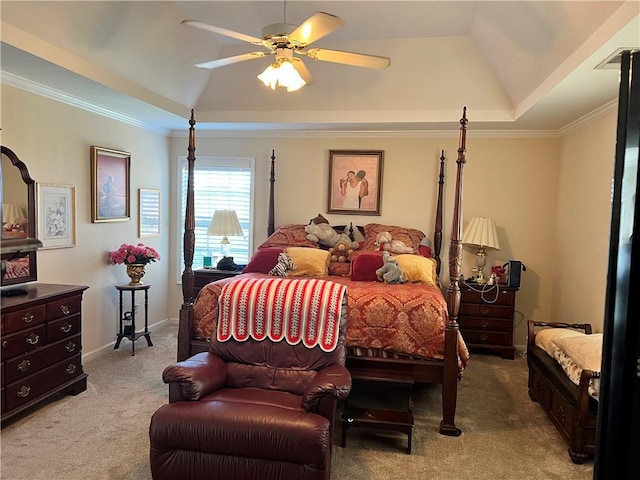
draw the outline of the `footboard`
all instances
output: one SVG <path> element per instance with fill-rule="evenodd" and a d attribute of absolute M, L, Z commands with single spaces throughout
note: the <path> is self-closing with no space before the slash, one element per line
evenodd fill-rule
<path fill-rule="evenodd" d="M 531 399 L 538 402 L 554 424 L 569 446 L 568 452 L 571 459 L 574 463 L 580 464 L 595 453 L 595 446 L 598 402 L 589 395 L 589 384 L 591 379 L 600 375 L 589 370 L 583 370 L 580 379 L 579 385 L 575 385 L 567 376 L 559 364 L 535 343 L 536 327 L 569 328 L 581 330 L 588 334 L 592 333 L 591 324 L 573 324 L 540 322 L 528 321 L 528 330 L 527 361 L 529 370 L 528 385 L 528 392 Z"/>

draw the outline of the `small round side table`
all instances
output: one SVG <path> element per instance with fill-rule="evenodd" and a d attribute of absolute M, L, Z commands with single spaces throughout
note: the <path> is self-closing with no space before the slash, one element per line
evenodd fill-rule
<path fill-rule="evenodd" d="M 114 349 L 118 349 L 123 338 L 130 339 L 132 346 L 132 351 L 131 356 L 135 355 L 135 341 L 141 337 L 145 337 L 148 346 L 153 346 L 148 328 L 148 293 L 151 286 L 150 284 L 131 285 L 127 284 L 114 285 L 119 292 L 119 331 Z M 135 294 L 139 291 L 144 291 L 144 330 L 140 332 L 136 332 L 136 319 Z M 131 324 L 130 328 L 126 328 L 123 324 L 124 320 L 123 303 L 123 292 L 131 292 Z"/>

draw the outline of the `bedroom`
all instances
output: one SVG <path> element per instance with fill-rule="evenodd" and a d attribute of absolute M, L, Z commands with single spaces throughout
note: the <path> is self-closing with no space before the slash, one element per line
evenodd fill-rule
<path fill-rule="evenodd" d="M 522 259 L 528 267 L 516 305 L 516 345 L 525 346 L 525 318 L 547 320 L 559 315 L 569 322 L 581 320 L 603 310 L 604 298 L 594 295 L 584 299 L 584 291 L 603 291 L 609 215 L 608 203 L 615 136 L 615 108 L 605 109 L 575 129 L 543 131 L 511 132 L 509 127 L 494 132 L 474 125 L 474 112 L 471 104 L 465 198 L 475 200 L 465 208 L 465 218 L 481 215 L 492 216 L 499 226 L 503 250 L 490 254 L 490 261 L 498 263 L 511 258 Z M 3 143 L 12 146 L 28 164 L 36 181 L 77 185 L 78 244 L 75 248 L 43 251 L 39 255 L 39 281 L 90 285 L 83 307 L 93 318 L 84 328 L 84 355 L 93 356 L 113 342 L 116 317 L 116 293 L 112 285 L 125 280 L 124 269 L 106 265 L 104 255 L 124 241 L 137 241 L 137 222 L 105 224 L 90 224 L 90 182 L 89 144 L 117 148 L 132 152 L 132 195 L 140 188 L 160 188 L 163 216 L 160 238 L 149 240 L 163 255 L 163 260 L 147 268 L 147 281 L 153 285 L 151 316 L 156 321 L 176 316 L 179 309 L 178 263 L 169 260 L 177 255 L 174 226 L 178 225 L 173 160 L 186 153 L 186 117 L 177 119 L 181 124 L 169 135 L 107 119 L 2 82 Z M 447 175 L 451 180 L 457 138 L 456 125 L 462 100 L 452 106 L 448 129 L 433 133 L 427 129 L 373 133 L 349 133 L 277 134 L 227 132 L 199 136 L 198 155 L 250 156 L 256 158 L 256 197 L 265 199 L 268 171 L 267 159 L 273 147 L 278 157 L 278 186 L 276 202 L 279 223 L 302 222 L 325 209 L 328 149 L 385 149 L 383 213 L 376 220 L 432 230 L 432 195 L 439 149 L 444 148 L 448 154 Z M 266 205 L 256 202 L 254 246 L 266 238 Z M 470 274 L 473 252 L 465 251 L 465 276 Z M 60 264 L 82 264 L 82 269 L 61 273 Z M 417 216 L 415 205 L 424 205 L 424 212 Z M 590 238 L 588 246 L 575 240 L 579 238 Z M 408 198 L 403 192 L 411 190 L 418 193 Z M 600 318 L 591 319 L 597 330 Z M 333 215 L 336 221 L 352 219 Z M 302 164 L 305 176 L 296 173 Z M 484 133 L 472 135 L 475 127 Z M 444 210 L 450 214 L 450 200 Z M 581 219 L 589 217 L 588 227 Z"/>

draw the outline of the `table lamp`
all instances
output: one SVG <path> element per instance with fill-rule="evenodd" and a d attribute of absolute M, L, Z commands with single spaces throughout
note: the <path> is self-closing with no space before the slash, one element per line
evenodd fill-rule
<path fill-rule="evenodd" d="M 483 270 L 486 265 L 486 250 L 499 250 L 500 248 L 494 221 L 490 219 L 482 217 L 474 217 L 467 225 L 464 230 L 462 238 L 462 244 L 479 248 L 476 254 L 476 264 L 473 270 L 476 273 L 475 282 L 482 284 L 486 283 Z"/>
<path fill-rule="evenodd" d="M 228 236 L 243 236 L 243 231 L 236 213 L 234 210 L 228 210 L 216 210 L 213 215 L 207 232 L 208 236 L 222 236 L 220 246 L 223 257 L 227 257 L 230 252 L 230 244 Z"/>

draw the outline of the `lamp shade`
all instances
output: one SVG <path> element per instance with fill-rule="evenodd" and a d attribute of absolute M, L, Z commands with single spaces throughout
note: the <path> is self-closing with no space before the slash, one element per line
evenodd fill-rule
<path fill-rule="evenodd" d="M 236 212 L 233 210 L 216 210 L 213 215 L 208 230 L 208 236 L 243 236 L 243 231 L 240 225 Z"/>
<path fill-rule="evenodd" d="M 487 249 L 499 250 L 500 248 L 494 221 L 490 219 L 482 217 L 474 217 L 466 226 L 463 232 L 462 243 L 466 245 L 470 245 L 480 247 Z"/>
<path fill-rule="evenodd" d="M 2 219 L 3 223 L 16 223 L 20 219 L 25 218 L 22 208 L 16 204 L 8 203 L 2 204 Z"/>

